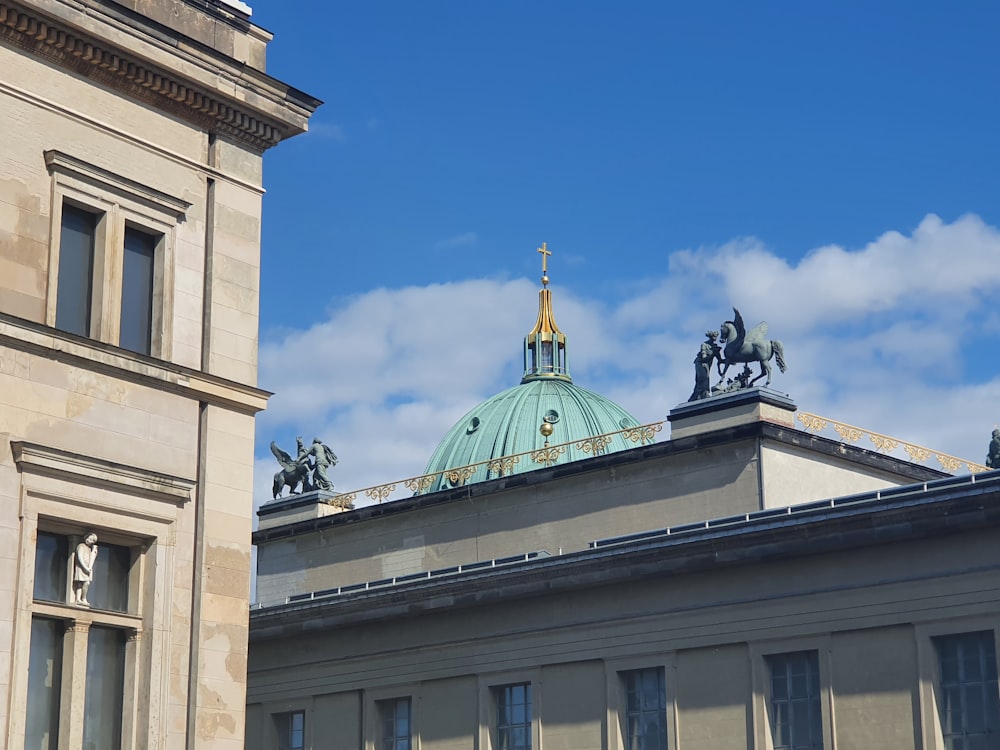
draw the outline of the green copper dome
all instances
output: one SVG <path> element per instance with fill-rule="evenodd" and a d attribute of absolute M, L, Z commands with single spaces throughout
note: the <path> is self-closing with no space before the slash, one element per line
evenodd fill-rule
<path fill-rule="evenodd" d="M 521 384 L 493 396 L 470 411 L 449 430 L 434 452 L 427 466 L 426 475 L 441 473 L 423 491 L 428 492 L 541 468 L 546 465 L 560 464 L 635 446 L 621 433 L 596 441 L 588 439 L 639 426 L 638 421 L 621 407 L 601 395 L 575 385 L 569 375 L 565 336 L 555 324 L 545 262 L 549 253 L 543 243 L 543 287 L 539 293 L 539 311 L 535 325 L 524 341 L 524 375 Z M 548 448 L 545 454 L 512 456 Z M 460 470 L 472 464 L 483 464 L 472 469 Z"/>

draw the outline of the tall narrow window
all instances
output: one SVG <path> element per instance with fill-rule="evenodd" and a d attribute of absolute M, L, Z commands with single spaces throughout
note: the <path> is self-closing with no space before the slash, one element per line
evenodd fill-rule
<path fill-rule="evenodd" d="M 94 566 L 92 584 L 90 588 L 90 604 L 92 608 L 121 612 L 128 611 L 128 595 L 132 550 L 127 547 L 110 544 L 100 544 L 98 555 L 99 564 Z"/>
<path fill-rule="evenodd" d="M 553 371 L 553 342 L 544 340 L 541 343 L 541 372 L 550 373 Z"/>
<path fill-rule="evenodd" d="M 622 673 L 626 697 L 625 728 L 626 750 L 666 750 L 667 744 L 665 673 L 663 668 L 646 668 Z"/>
<path fill-rule="evenodd" d="M 97 216 L 65 203 L 62 210 L 61 233 L 56 298 L 56 328 L 83 336 L 90 336 L 94 270 L 95 240 Z"/>
<path fill-rule="evenodd" d="M 52 602 L 65 602 L 67 594 L 67 567 L 69 558 L 68 539 L 64 536 L 39 531 L 36 540 L 36 548 L 33 597 L 35 600 Z"/>
<path fill-rule="evenodd" d="M 770 718 L 774 750 L 823 750 L 823 736 L 818 651 L 802 651 L 768 656 L 767 660 L 770 670 Z"/>
<path fill-rule="evenodd" d="M 151 353 L 153 313 L 154 268 L 155 252 L 158 238 L 130 227 L 125 227 L 120 332 L 119 345 L 123 348 L 145 354 Z"/>
<path fill-rule="evenodd" d="M 532 750 L 532 732 L 531 687 L 530 683 L 521 683 L 496 688 L 497 722 L 497 750 Z"/>
<path fill-rule="evenodd" d="M 991 750 L 1000 746 L 1000 692 L 997 674 L 995 644 L 992 631 L 985 631 L 939 637 L 934 639 L 939 661 L 940 681 L 939 707 L 945 750 Z"/>
<path fill-rule="evenodd" d="M 305 734 L 305 711 L 295 711 L 274 715 L 275 724 L 278 736 L 278 750 L 304 750 L 305 746 L 304 738 Z"/>
<path fill-rule="evenodd" d="M 83 750 L 119 750 L 121 741 L 125 661 L 125 632 L 117 629 L 93 625 L 90 629 L 87 645 L 86 683 L 83 731 L 84 735 Z"/>
<path fill-rule="evenodd" d="M 56 750 L 58 743 L 61 685 L 62 681 L 63 623 L 54 619 L 33 617 L 31 623 L 25 742 L 25 750 Z"/>
<path fill-rule="evenodd" d="M 411 702 L 409 697 L 389 700 L 377 701 L 377 707 L 380 724 L 380 733 L 379 742 L 377 746 L 378 750 L 411 750 Z"/>

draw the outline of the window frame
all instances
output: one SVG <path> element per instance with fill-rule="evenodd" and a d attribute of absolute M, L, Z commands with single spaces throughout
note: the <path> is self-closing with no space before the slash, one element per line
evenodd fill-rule
<path fill-rule="evenodd" d="M 763 750 L 774 750 L 773 731 L 771 724 L 771 672 L 768 658 L 806 651 L 816 651 L 819 674 L 819 694 L 822 725 L 822 740 L 824 750 L 836 747 L 833 719 L 833 692 L 831 686 L 832 637 L 830 633 L 819 636 L 750 643 L 753 714 L 754 747 Z"/>
<path fill-rule="evenodd" d="M 819 651 L 814 649 L 803 650 L 771 654 L 764 657 L 768 672 L 767 678 L 768 686 L 767 707 L 770 730 L 773 744 L 777 729 L 774 718 L 778 711 L 779 703 L 786 706 L 788 716 L 787 721 L 789 731 L 794 734 L 792 746 L 783 749 L 791 750 L 800 743 L 793 741 L 803 731 L 807 732 L 815 744 L 816 738 L 813 734 L 814 707 L 820 711 L 819 741 L 822 747 L 809 750 L 822 750 L 828 744 L 824 741 L 822 722 L 822 695 L 820 687 L 819 663 L 820 659 Z M 797 693 L 794 688 L 793 660 L 805 661 L 806 674 L 815 679 L 815 693 L 810 684 L 811 680 L 806 681 L 804 695 Z M 805 727 L 799 726 L 795 719 L 795 702 L 807 702 L 810 719 Z M 779 667 L 785 683 L 785 695 L 780 699 L 775 696 L 775 685 Z M 793 732 L 797 727 L 798 733 Z"/>
<path fill-rule="evenodd" d="M 407 695 L 393 698 L 385 698 L 374 701 L 375 711 L 377 715 L 375 736 L 374 740 L 377 750 L 382 750 L 387 741 L 391 740 L 394 744 L 403 738 L 395 734 L 395 728 L 392 738 L 386 737 L 383 729 L 386 718 L 385 714 L 386 710 L 391 708 L 394 726 L 398 720 L 396 709 L 400 703 L 405 702 L 407 706 L 407 721 L 408 733 L 405 739 L 411 749 L 413 745 L 413 701 L 412 696 Z"/>
<path fill-rule="evenodd" d="M 479 712 L 479 750 L 498 750 L 497 720 L 498 715 L 497 689 L 515 685 L 529 685 L 531 692 L 531 746 L 533 750 L 541 749 L 542 725 L 542 671 L 540 667 L 522 670 L 515 670 L 482 674 L 478 676 Z"/>
<path fill-rule="evenodd" d="M 386 701 L 410 699 L 410 750 L 420 750 L 420 706 L 422 695 L 421 685 L 417 683 L 405 683 L 391 686 L 368 689 L 364 691 L 362 706 L 362 742 L 361 747 L 365 750 L 379 750 L 381 737 L 381 723 L 380 704 Z"/>
<path fill-rule="evenodd" d="M 51 150 L 43 153 L 52 181 L 48 278 L 45 324 L 55 328 L 63 210 L 66 205 L 97 215 L 96 222 L 89 338 L 119 347 L 120 337 L 125 232 L 129 228 L 155 237 L 150 348 L 148 355 L 169 361 L 172 353 L 174 251 L 176 228 L 192 204 L 62 152 Z"/>
<path fill-rule="evenodd" d="M 984 660 L 985 665 L 992 668 L 992 680 L 982 676 L 977 680 L 959 682 L 949 686 L 959 688 L 963 697 L 961 714 L 963 721 L 963 733 L 967 735 L 971 731 L 968 725 L 969 713 L 964 699 L 969 695 L 966 689 L 969 685 L 976 685 L 982 690 L 990 688 L 988 683 L 992 682 L 992 697 L 997 709 L 997 721 L 992 728 L 993 739 L 1000 738 L 1000 680 L 998 680 L 998 666 L 997 643 L 993 630 L 983 630 L 950 634 L 931 637 L 937 654 L 937 664 L 939 672 L 935 687 L 938 701 L 939 716 L 943 713 L 945 688 L 944 675 L 942 671 L 942 648 L 945 641 L 958 643 L 982 636 L 982 642 L 989 641 L 992 657 Z M 988 739 L 990 731 L 987 721 L 982 733 L 977 733 Z M 985 655 L 977 642 L 977 650 L 981 658 Z M 942 735 L 947 748 L 948 741 L 944 736 L 944 726 L 942 726 Z"/>
<path fill-rule="evenodd" d="M 136 750 L 156 742 L 163 734 L 169 690 L 164 666 L 170 663 L 170 643 L 162 634 L 168 632 L 172 615 L 178 507 L 191 500 L 194 481 L 151 473 L 139 468 L 66 453 L 59 449 L 14 440 L 10 446 L 21 477 L 21 524 L 18 542 L 21 570 L 14 599 L 11 705 L 27 708 L 32 619 L 38 617 L 63 621 L 63 678 L 60 685 L 59 746 L 82 746 L 87 639 L 91 625 L 113 627 L 126 633 L 121 736 L 121 750 Z M 134 550 L 128 578 L 130 590 L 128 612 L 114 612 L 34 599 L 35 552 L 38 529 L 62 535 L 85 534 L 93 529 L 105 543 L 122 545 Z M 6 735 L 8 747 L 24 746 L 27 710 L 12 711 Z"/>
<path fill-rule="evenodd" d="M 34 565 L 30 575 L 32 596 L 28 611 L 30 624 L 38 618 L 61 622 L 63 630 L 61 662 L 59 736 L 73 746 L 77 723 L 81 738 L 86 729 L 86 716 L 90 705 L 84 698 L 92 693 L 87 690 L 87 678 L 90 635 L 94 627 L 122 634 L 124 673 L 121 686 L 122 704 L 117 708 L 121 715 L 121 729 L 120 747 L 126 748 L 126 728 L 131 729 L 133 723 L 126 718 L 135 714 L 138 706 L 135 676 L 139 668 L 138 644 L 144 631 L 143 596 L 144 557 L 150 546 L 147 540 L 81 521 L 71 522 L 45 514 L 37 517 L 33 536 L 35 540 L 40 532 L 66 537 L 69 553 L 68 568 L 77 544 L 91 531 L 96 531 L 99 541 L 131 549 L 131 563 L 129 567 L 127 609 L 119 612 L 71 604 L 72 573 L 67 574 L 65 601 L 56 602 L 34 598 Z M 30 635 L 26 644 L 30 660 L 31 646 Z"/>
<path fill-rule="evenodd" d="M 937 650 L 934 640 L 939 637 L 969 634 L 978 632 L 991 631 L 993 635 L 998 674 L 1000 674 L 1000 616 L 974 616 L 933 623 L 919 624 L 915 626 L 919 683 L 917 688 L 920 707 L 921 750 L 945 750 L 945 745 L 940 717 L 940 705 L 939 701 L 941 678 Z"/>
<path fill-rule="evenodd" d="M 304 750 L 308 747 L 307 740 L 307 728 L 309 724 L 307 720 L 307 711 L 303 707 L 290 710 L 273 712 L 269 714 L 277 745 L 278 750 Z M 295 717 L 301 717 L 302 724 L 301 733 L 301 745 L 293 744 L 295 731 L 294 724 Z M 289 722 L 287 727 L 280 726 L 279 722 L 285 722 Z M 288 730 L 285 737 L 281 736 Z"/>
<path fill-rule="evenodd" d="M 668 745 L 666 682 L 665 668 L 655 666 L 638 669 L 619 671 L 619 676 L 625 696 L 624 709 L 619 716 L 622 720 L 622 733 L 626 748 L 631 747 L 630 729 L 634 715 L 637 719 L 636 726 L 645 726 L 643 718 L 651 713 L 655 715 L 658 724 L 662 725 L 663 737 L 663 750 L 667 750 Z M 641 686 L 647 673 L 654 673 L 657 679 L 657 704 L 653 712 L 647 712 L 642 705 L 641 697 L 635 711 L 630 704 L 629 697 L 632 693 L 629 687 L 629 681 L 636 677 Z M 644 736 L 644 740 L 649 739 Z"/>
<path fill-rule="evenodd" d="M 604 661 L 608 716 L 606 724 L 606 747 L 610 750 L 627 750 L 627 693 L 623 674 L 648 669 L 661 669 L 664 675 L 667 749 L 679 747 L 678 710 L 676 698 L 678 691 L 676 668 L 677 652 L 673 650 Z"/>

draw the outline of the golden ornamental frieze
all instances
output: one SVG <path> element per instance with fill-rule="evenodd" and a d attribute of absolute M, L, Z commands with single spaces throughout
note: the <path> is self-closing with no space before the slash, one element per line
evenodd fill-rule
<path fill-rule="evenodd" d="M 945 471 L 954 472 L 964 469 L 975 475 L 988 469 L 984 465 L 917 445 L 886 435 L 806 412 L 798 412 L 797 417 L 807 431 L 820 432 L 830 426 L 838 433 L 845 442 L 855 443 L 866 436 L 878 452 L 888 455 L 901 447 L 912 462 L 924 464 L 933 456 Z"/>
<path fill-rule="evenodd" d="M 629 442 L 645 444 L 653 442 L 656 436 L 663 428 L 664 422 L 657 422 L 575 441 L 545 446 L 541 448 L 500 457 L 463 466 L 365 488 L 338 495 L 339 499 L 352 503 L 360 496 L 366 496 L 378 503 L 402 498 L 392 498 L 393 494 L 401 487 L 416 495 L 421 494 L 440 484 L 443 480 L 453 487 L 466 485 L 478 471 L 483 479 L 510 476 L 523 460 L 547 467 L 559 462 L 571 447 L 582 453 L 595 456 L 607 454 L 616 436 Z"/>
<path fill-rule="evenodd" d="M 488 462 L 487 467 L 488 471 L 496 474 L 500 477 L 508 475 L 512 472 L 515 466 L 519 463 L 520 457 L 515 455 L 502 457 Z"/>
<path fill-rule="evenodd" d="M 559 445 L 555 446 L 547 446 L 535 451 L 531 452 L 531 459 L 536 463 L 541 464 L 547 467 L 557 462 L 562 454 L 566 451 L 566 445 Z"/>

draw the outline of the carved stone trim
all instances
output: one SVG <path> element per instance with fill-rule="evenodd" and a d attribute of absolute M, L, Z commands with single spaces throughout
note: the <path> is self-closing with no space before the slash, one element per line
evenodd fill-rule
<path fill-rule="evenodd" d="M 37 13 L 32 9 L 18 7 L 8 0 L 0 0 L 0 39 L 124 92 L 130 96 L 193 122 L 209 131 L 229 135 L 261 152 L 275 145 L 283 138 L 301 132 L 305 127 L 296 127 L 293 122 L 267 121 L 262 116 L 197 86 L 166 69 L 157 67 L 142 59 L 97 38 L 84 38 L 80 32 Z M 307 97 L 302 102 L 288 102 L 311 112 L 320 102 Z"/>
<path fill-rule="evenodd" d="M 19 471 L 53 475 L 63 478 L 72 477 L 77 483 L 95 486 L 116 486 L 131 492 L 175 503 L 187 503 L 197 482 L 188 479 L 156 473 L 140 468 L 82 455 L 46 446 L 20 441 L 11 441 L 11 447 L 15 463 Z"/>
<path fill-rule="evenodd" d="M 244 414 L 255 414 L 265 408 L 271 393 L 252 386 L 173 363 L 130 352 L 100 341 L 67 333 L 32 321 L 0 313 L 0 345 L 69 363 L 159 389 L 177 393 L 189 398 L 232 409 Z"/>
<path fill-rule="evenodd" d="M 190 202 L 175 197 L 138 182 L 122 176 L 73 156 L 56 150 L 49 150 L 44 152 L 45 163 L 50 171 L 75 177 L 90 183 L 95 183 L 107 191 L 124 195 L 144 203 L 169 215 L 179 221 L 191 206 Z"/>

